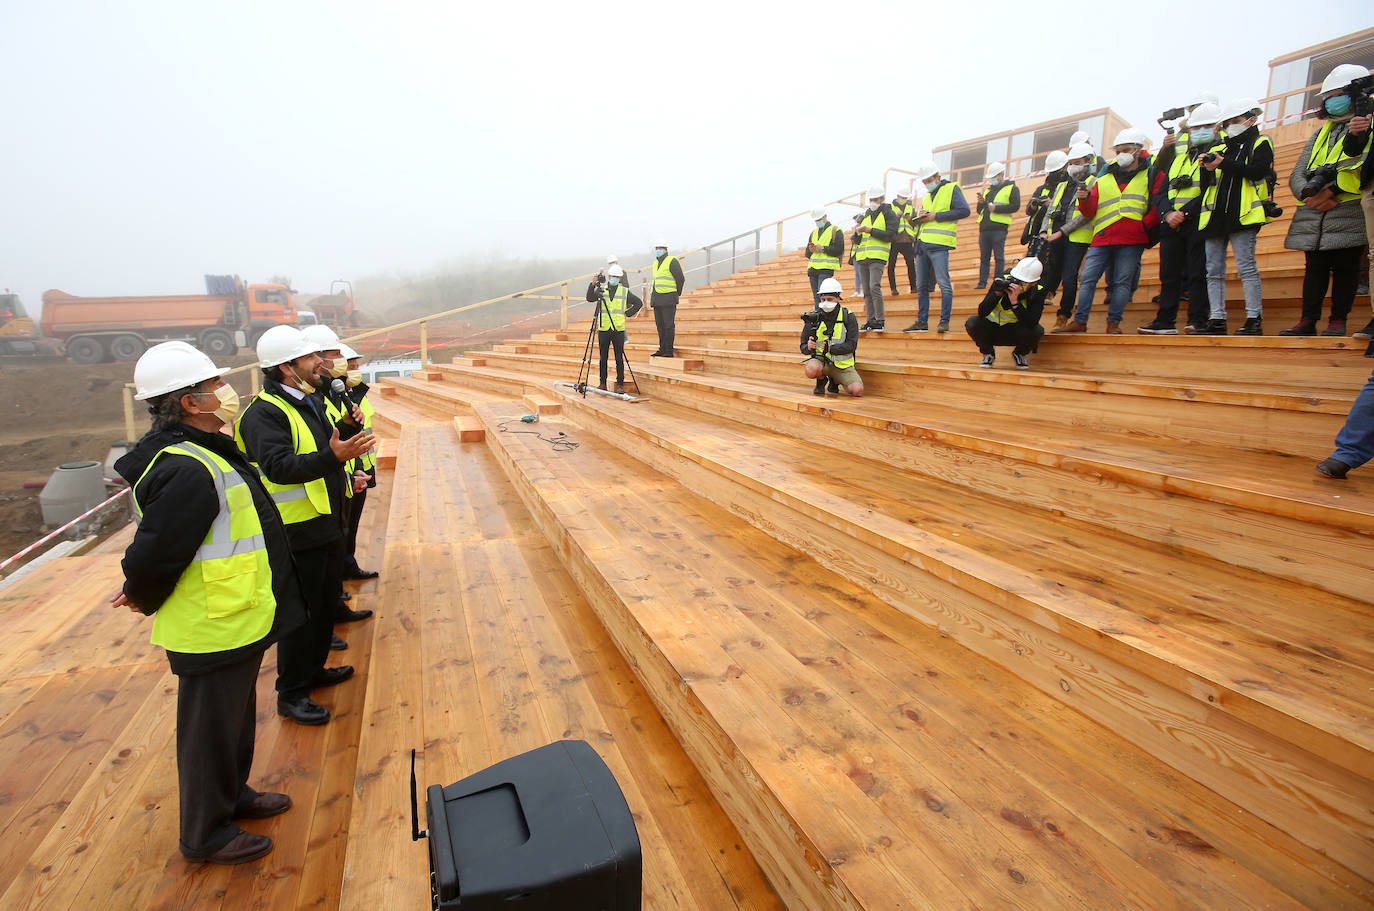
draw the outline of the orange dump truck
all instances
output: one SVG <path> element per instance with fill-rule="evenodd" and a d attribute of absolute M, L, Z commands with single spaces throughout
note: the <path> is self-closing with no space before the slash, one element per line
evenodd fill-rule
<path fill-rule="evenodd" d="M 254 347 L 260 334 L 275 325 L 298 322 L 291 289 L 279 284 L 246 284 L 236 276 L 206 276 L 208 294 L 134 297 L 76 297 L 54 289 L 44 293 L 40 328 L 43 336 L 60 341 L 69 359 L 85 365 L 109 360 L 134 362 L 149 346 L 160 342 L 178 340 L 189 342 L 213 357 L 230 356 L 241 347 Z"/>

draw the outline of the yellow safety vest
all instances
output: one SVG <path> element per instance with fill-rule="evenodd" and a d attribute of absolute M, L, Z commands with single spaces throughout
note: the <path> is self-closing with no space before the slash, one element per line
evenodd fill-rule
<path fill-rule="evenodd" d="M 1360 198 L 1360 173 L 1361 165 L 1370 148 L 1371 137 L 1374 133 L 1366 132 L 1366 140 L 1360 152 L 1354 156 L 1346 155 L 1344 151 L 1344 134 L 1337 138 L 1335 142 L 1331 142 L 1332 122 L 1326 121 L 1317 135 L 1307 167 L 1310 171 L 1329 163 L 1335 164 L 1338 170 L 1336 185 L 1336 199 L 1341 202 Z"/>
<path fill-rule="evenodd" d="M 1270 220 L 1264 208 L 1264 203 L 1269 197 L 1269 184 L 1267 178 L 1241 179 L 1241 189 L 1239 223 L 1243 226 L 1267 224 Z M 1213 181 L 1204 195 L 1199 223 L 1199 228 L 1206 228 L 1217 203 L 1220 181 L 1218 176 Z M 1268 144 L 1272 147 L 1272 143 L 1268 136 L 1260 136 L 1253 145 L 1256 150 L 1262 144 Z M 1222 151 L 1223 146 L 1214 147 L 1212 151 Z"/>
<path fill-rule="evenodd" d="M 346 417 L 345 411 L 328 396 L 323 397 L 326 415 L 332 425 L 336 425 Z M 346 499 L 351 499 L 354 495 L 352 483 L 352 476 L 359 459 L 353 459 L 344 464 L 344 472 L 347 478 L 344 484 L 344 495 Z"/>
<path fill-rule="evenodd" d="M 938 221 L 932 218 L 918 226 L 917 239 L 928 244 L 948 247 L 952 250 L 957 246 L 957 230 L 956 223 L 952 221 Z M 935 214 L 949 211 L 952 206 L 952 196 L 957 185 L 953 180 L 940 185 L 935 192 L 927 195 L 924 204 L 925 211 Z"/>
<path fill-rule="evenodd" d="M 194 459 L 207 469 L 220 505 L 211 527 L 171 594 L 155 613 L 150 642 L 172 651 L 197 654 L 229 650 L 256 642 L 271 630 L 276 604 L 272 588 L 272 574 L 261 523 L 247 482 L 231 464 L 207 448 L 185 440 L 163 448 L 153 458 L 139 480 L 164 456 L 173 455 Z M 143 512 L 134 483 L 134 504 L 141 520 Z"/>
<path fill-rule="evenodd" d="M 1108 172 L 1099 177 L 1094 184 L 1098 189 L 1098 205 L 1092 227 L 1094 236 L 1123 217 L 1142 222 L 1148 209 L 1150 180 L 1148 168 L 1141 167 L 1129 180 L 1124 190 L 1119 187 L 1115 174 Z"/>
<path fill-rule="evenodd" d="M 1176 189 L 1166 184 L 1167 197 L 1173 209 L 1180 210 L 1192 200 L 1198 197 L 1201 193 L 1200 183 L 1202 167 L 1200 157 L 1206 152 L 1222 151 L 1225 143 L 1218 143 L 1211 148 L 1204 150 L 1199 148 L 1194 156 L 1189 154 L 1191 147 L 1173 156 L 1167 176 L 1170 185 L 1175 178 L 1183 176 L 1191 178 L 1191 183 L 1187 187 Z"/>
<path fill-rule="evenodd" d="M 1068 233 L 1068 239 L 1070 243 L 1087 244 L 1091 242 L 1093 231 L 1092 223 L 1086 221 L 1082 226 Z M 1050 206 L 1050 211 L 1057 210 L 1062 203 L 1064 195 L 1071 181 L 1062 181 L 1056 186 Z M 1071 206 L 1069 218 L 1073 218 L 1077 212 L 1076 206 Z M 1085 184 L 1090 187 L 1091 183 Z"/>
<path fill-rule="evenodd" d="M 871 233 L 860 235 L 860 239 L 855 256 L 858 261 L 875 260 L 887 262 L 889 258 L 891 243 L 876 239 Z M 873 212 L 867 211 L 860 225 L 871 228 L 877 227 L 881 230 L 890 231 L 895 230 L 889 221 L 888 208 L 879 208 L 876 219 Z"/>
<path fill-rule="evenodd" d="M 372 434 L 373 420 L 375 410 L 368 397 L 365 395 L 359 406 L 364 418 L 363 433 Z M 364 472 L 374 470 L 376 463 L 374 450 L 369 450 L 360 457 L 359 461 Z"/>
<path fill-rule="evenodd" d="M 322 477 L 302 484 L 278 484 L 266 476 L 257 462 L 252 465 L 258 470 L 264 485 L 279 509 L 284 525 L 297 524 L 331 513 L 327 484 Z M 293 449 L 297 455 L 308 455 L 318 451 L 313 434 L 304 419 L 294 407 L 277 396 L 263 391 L 248 403 L 250 408 L 257 402 L 264 402 L 279 408 L 286 416 L 291 430 Z M 245 445 L 241 433 L 242 421 L 248 410 L 246 407 L 236 424 L 234 437 L 239 449 L 252 458 Z"/>
<path fill-rule="evenodd" d="M 666 255 L 661 259 L 656 260 L 653 269 L 653 291 L 657 294 L 675 294 L 679 292 L 677 282 L 671 272 L 671 264 L 677 261 L 674 256 Z"/>
<path fill-rule="evenodd" d="M 826 253 L 825 249 L 832 241 L 836 229 L 833 224 L 827 224 L 824 230 L 817 228 L 811 232 L 809 243 L 816 247 L 816 251 L 810 254 L 808 264 L 811 269 L 838 271 L 840 264 L 839 258 Z"/>
<path fill-rule="evenodd" d="M 608 287 L 603 291 L 602 300 L 599 316 L 599 330 L 604 331 L 613 330 L 622 332 L 625 328 L 625 314 L 628 292 L 624 285 L 618 285 L 613 291 Z"/>
<path fill-rule="evenodd" d="M 842 343 L 845 338 L 845 322 L 849 314 L 847 309 L 841 305 L 837 308 L 839 312 L 834 322 L 835 336 L 830 336 L 824 320 L 819 322 L 817 328 L 817 345 L 816 356 L 823 358 L 839 369 L 845 369 L 853 366 L 856 360 L 852 353 L 838 359 L 832 357 L 828 354 L 821 354 L 820 350 L 825 342 Z"/>
<path fill-rule="evenodd" d="M 1019 322 L 1018 318 L 1010 306 L 1010 300 L 1004 291 L 996 306 L 985 318 L 989 321 L 999 325 L 1006 325 Z M 1028 286 L 1022 293 L 1023 297 L 1041 288 L 1041 285 Z"/>
<path fill-rule="evenodd" d="M 914 215 L 915 209 L 913 203 L 909 202 L 898 206 L 894 204 L 893 209 L 899 220 L 899 232 L 902 242 L 914 243 L 916 232 L 915 228 L 907 219 Z"/>
<path fill-rule="evenodd" d="M 991 199 L 985 196 L 985 214 L 988 221 L 1009 226 L 1014 218 L 1008 213 L 997 213 L 992 210 L 993 204 L 1005 204 L 1009 203 L 1014 186 L 1014 182 L 1008 180 L 996 193 Z"/>

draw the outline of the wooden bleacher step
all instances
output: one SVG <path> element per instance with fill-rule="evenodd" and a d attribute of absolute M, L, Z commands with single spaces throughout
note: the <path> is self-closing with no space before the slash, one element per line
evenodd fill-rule
<path fill-rule="evenodd" d="M 648 359 L 652 366 L 662 369 L 674 370 L 682 372 L 698 372 L 703 370 L 705 366 L 705 361 L 697 358 L 652 356 Z"/>
<path fill-rule="evenodd" d="M 1291 907 L 1370 902 L 1370 886 L 1290 836 L 1194 782 L 931 628 L 883 604 L 866 591 L 653 471 L 573 423 L 553 422 L 582 443 L 574 452 L 557 453 L 528 436 L 488 434 L 489 443 L 544 532 L 790 907 L 813 909 L 1000 907 L 1024 908 Z M 516 414 L 508 405 L 476 408 L 489 430 Z"/>
<path fill-rule="evenodd" d="M 895 474 L 878 462 L 812 446 L 801 460 L 795 442 L 756 428 L 722 424 L 672 406 L 630 411 L 615 401 L 570 403 L 599 434 L 678 479 L 690 489 L 749 519 L 894 606 L 940 630 L 1137 743 L 1204 784 L 1324 850 L 1362 876 L 1374 875 L 1374 856 L 1366 850 L 1374 830 L 1360 808 L 1374 805 L 1374 725 L 1367 713 L 1367 693 L 1374 691 L 1374 607 L 1329 595 L 1316 610 L 1297 610 L 1314 596 L 1306 589 L 1195 557 L 1171 567 L 1167 550 L 1107 531 L 911 476 Z"/>
<path fill-rule="evenodd" d="M 475 418 L 461 415 L 453 417 L 453 424 L 458 435 L 458 439 L 460 443 L 483 442 L 485 438 L 485 429 Z"/>
<path fill-rule="evenodd" d="M 522 404 L 527 408 L 529 413 L 542 417 L 555 415 L 561 413 L 562 407 L 561 402 L 557 399 L 535 394 L 527 394 L 522 397 Z"/>

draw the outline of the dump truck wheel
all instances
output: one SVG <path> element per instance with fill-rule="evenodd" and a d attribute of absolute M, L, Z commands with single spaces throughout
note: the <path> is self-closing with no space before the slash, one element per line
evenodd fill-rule
<path fill-rule="evenodd" d="M 232 336 L 228 332 L 221 330 L 208 330 L 201 335 L 199 348 L 212 357 L 228 357 L 236 353 L 237 346 Z"/>
<path fill-rule="evenodd" d="M 108 344 L 110 355 L 118 362 L 136 362 L 146 349 L 146 345 L 142 339 L 134 335 L 119 335 L 110 340 Z"/>
<path fill-rule="evenodd" d="M 106 356 L 105 347 L 97 337 L 79 336 L 66 341 L 66 355 L 74 362 L 84 365 L 96 364 L 104 360 Z"/>

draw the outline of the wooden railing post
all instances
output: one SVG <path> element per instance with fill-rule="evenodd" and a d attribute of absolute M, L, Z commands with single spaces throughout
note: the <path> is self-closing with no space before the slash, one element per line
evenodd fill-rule
<path fill-rule="evenodd" d="M 257 395 L 261 388 L 261 374 L 258 369 L 249 370 L 249 385 L 250 397 Z"/>
<path fill-rule="evenodd" d="M 777 232 L 776 255 L 781 258 L 783 251 L 784 233 L 783 222 L 779 221 L 777 224 Z"/>
<path fill-rule="evenodd" d="M 420 322 L 420 361 L 421 367 L 425 367 L 429 365 L 428 344 L 427 322 Z"/>
<path fill-rule="evenodd" d="M 568 327 L 568 283 L 564 282 L 561 289 L 560 329 L 565 331 Z"/>
<path fill-rule="evenodd" d="M 131 443 L 137 441 L 134 412 L 134 396 L 135 386 L 131 383 L 125 383 L 123 390 L 123 405 L 125 425 L 126 440 Z"/>

